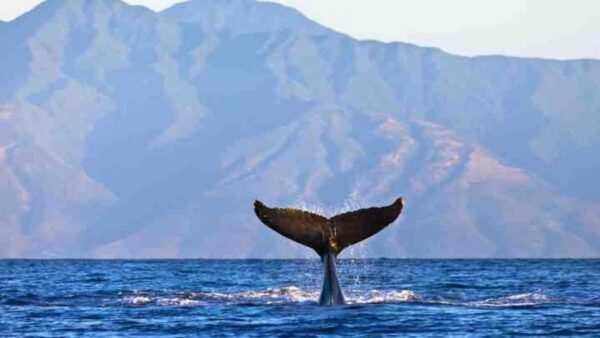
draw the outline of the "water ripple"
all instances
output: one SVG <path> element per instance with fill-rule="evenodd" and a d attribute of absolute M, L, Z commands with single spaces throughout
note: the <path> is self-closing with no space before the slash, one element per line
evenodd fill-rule
<path fill-rule="evenodd" d="M 317 260 L 213 260 L 147 261 L 0 261 L 0 337 L 39 336 L 192 336 L 381 336 L 385 335 L 440 336 L 484 335 L 488 336 L 535 335 L 600 335 L 600 260 L 352 260 L 339 261 L 340 279 L 348 305 L 323 308 L 317 305 L 322 276 L 321 263 Z"/>

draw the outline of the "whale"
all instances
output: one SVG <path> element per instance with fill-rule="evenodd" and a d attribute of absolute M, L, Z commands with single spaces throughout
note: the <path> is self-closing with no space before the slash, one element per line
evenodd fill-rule
<path fill-rule="evenodd" d="M 340 305 L 345 304 L 344 296 L 338 278 L 336 268 L 336 261 L 338 256 L 345 248 L 362 241 L 374 235 L 394 222 L 400 214 L 404 206 L 404 199 L 400 196 L 390 205 L 379 207 L 372 207 L 339 214 L 330 218 L 302 210 L 291 208 L 270 208 L 257 199 L 254 203 L 254 211 L 258 219 L 268 227 L 283 236 L 291 240 L 313 249 L 319 256 L 323 264 L 323 282 L 319 301 L 319 305 Z"/>

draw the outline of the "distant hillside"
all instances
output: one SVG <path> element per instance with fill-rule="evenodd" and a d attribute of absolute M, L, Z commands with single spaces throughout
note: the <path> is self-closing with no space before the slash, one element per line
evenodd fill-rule
<path fill-rule="evenodd" d="M 0 217 L 0 257 L 313 257 L 309 251 L 271 232 L 254 218 L 251 204 L 256 197 L 273 206 L 295 205 L 330 214 L 358 207 L 390 203 L 400 194 L 407 200 L 402 219 L 345 256 L 404 257 L 600 257 L 600 180 L 595 177 L 600 168 L 600 60 L 559 61 L 498 56 L 466 58 L 408 44 L 359 41 L 314 23 L 295 10 L 276 4 L 246 0 L 194 0 L 157 13 L 116 0 L 49 0 L 17 19 L 0 25 Z"/>

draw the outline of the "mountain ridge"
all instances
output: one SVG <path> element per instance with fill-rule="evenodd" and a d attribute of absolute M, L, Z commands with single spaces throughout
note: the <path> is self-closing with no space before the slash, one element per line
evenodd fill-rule
<path fill-rule="evenodd" d="M 251 1 L 197 1 L 177 5 L 160 13 L 114 0 L 98 2 L 54 0 L 2 27 L 13 31 L 0 35 L 0 44 L 13 46 L 0 54 L 6 62 L 0 69 L 2 77 L 10 80 L 0 86 L 0 200 L 6 207 L 0 221 L 4 257 L 307 257 L 304 249 L 281 240 L 257 222 L 250 211 L 252 201 L 258 197 L 274 205 L 299 205 L 325 213 L 385 203 L 404 193 L 407 203 L 404 217 L 349 256 L 430 257 L 597 257 L 600 252 L 600 184 L 593 178 L 600 165 L 593 155 L 600 142 L 599 95 L 600 61 L 559 61 L 491 56 L 467 58 L 409 44 L 360 41 L 320 26 L 284 6 Z M 211 7 L 190 20 L 188 5 Z M 55 7 L 50 21 L 46 12 Z"/>

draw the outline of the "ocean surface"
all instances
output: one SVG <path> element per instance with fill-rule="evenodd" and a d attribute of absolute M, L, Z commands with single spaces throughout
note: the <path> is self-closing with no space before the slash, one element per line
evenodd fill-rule
<path fill-rule="evenodd" d="M 393 260 L 383 259 L 363 260 L 341 259 L 338 264 L 338 272 L 348 305 L 321 308 L 317 304 L 322 278 L 321 262 L 316 260 L 151 260 L 147 261 L 41 260 L 0 260 L 0 336 L 72 337 L 79 336 L 113 337 L 190 336 L 378 336 L 391 335 L 434 336 L 579 335 L 600 336 L 600 260 Z"/>

